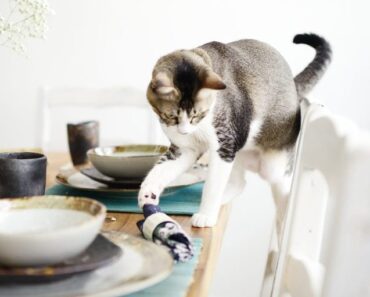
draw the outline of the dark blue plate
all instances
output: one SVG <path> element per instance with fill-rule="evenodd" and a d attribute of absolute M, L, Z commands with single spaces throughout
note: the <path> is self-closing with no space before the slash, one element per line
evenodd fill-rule
<path fill-rule="evenodd" d="M 119 259 L 123 252 L 121 248 L 106 238 L 102 235 L 98 235 L 91 245 L 80 255 L 58 264 L 48 266 L 28 267 L 12 267 L 0 266 L 0 284 L 19 283 L 35 283 L 56 281 L 70 277 L 77 274 L 89 272 L 109 264 Z"/>

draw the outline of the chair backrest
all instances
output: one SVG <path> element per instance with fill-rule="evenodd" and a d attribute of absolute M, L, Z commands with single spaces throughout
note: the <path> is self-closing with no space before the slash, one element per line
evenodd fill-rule
<path fill-rule="evenodd" d="M 306 113 L 301 132 L 293 177 L 291 195 L 288 206 L 277 269 L 274 283 L 272 296 L 313 297 L 370 296 L 370 184 L 369 180 L 370 170 L 370 136 L 367 132 L 361 131 L 348 121 L 333 115 L 320 105 L 311 105 Z"/>
<path fill-rule="evenodd" d="M 128 143 L 150 143 L 167 144 L 167 140 L 161 131 L 156 117 L 145 98 L 145 92 L 132 88 L 115 87 L 109 88 L 60 87 L 51 88 L 49 87 L 43 87 L 40 91 L 39 144 L 45 151 L 63 151 L 67 150 L 67 138 L 66 125 L 69 121 L 73 123 L 91 120 L 97 120 L 100 124 L 100 140 L 101 145 L 114 145 Z"/>

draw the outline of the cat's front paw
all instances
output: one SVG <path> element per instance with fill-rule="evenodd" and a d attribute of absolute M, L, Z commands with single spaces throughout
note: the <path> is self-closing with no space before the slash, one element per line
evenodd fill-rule
<path fill-rule="evenodd" d="M 195 227 L 213 227 L 217 222 L 217 215 L 209 215 L 202 213 L 195 213 L 192 217 L 192 226 Z"/>
<path fill-rule="evenodd" d="M 142 185 L 138 195 L 138 204 L 141 209 L 145 204 L 149 204 L 158 205 L 159 201 L 159 197 L 161 192 L 161 190 L 159 187 L 151 185 Z"/>

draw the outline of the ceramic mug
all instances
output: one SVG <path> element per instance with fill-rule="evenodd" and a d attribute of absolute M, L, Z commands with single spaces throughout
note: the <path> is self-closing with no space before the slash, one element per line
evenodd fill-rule
<path fill-rule="evenodd" d="M 84 164 L 88 162 L 88 159 L 86 153 L 89 149 L 99 147 L 99 122 L 95 121 L 87 121 L 79 123 L 76 124 L 68 123 L 67 128 L 69 148 L 72 162 L 75 166 Z"/>
<path fill-rule="evenodd" d="M 12 153 L 0 153 L 0 198 L 22 197 L 26 196 L 45 195 L 47 157 L 42 154 L 30 152 L 16 152 Z"/>

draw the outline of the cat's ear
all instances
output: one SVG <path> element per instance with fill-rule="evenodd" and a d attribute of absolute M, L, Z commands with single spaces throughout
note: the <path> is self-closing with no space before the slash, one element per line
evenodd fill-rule
<path fill-rule="evenodd" d="M 172 81 L 169 77 L 165 72 L 158 72 L 153 78 L 151 82 L 151 87 L 154 92 L 158 95 L 168 97 L 177 93 Z"/>
<path fill-rule="evenodd" d="M 222 90 L 226 88 L 226 86 L 219 75 L 212 71 L 207 71 L 204 77 L 202 84 L 202 88 L 206 88 L 216 90 Z"/>

